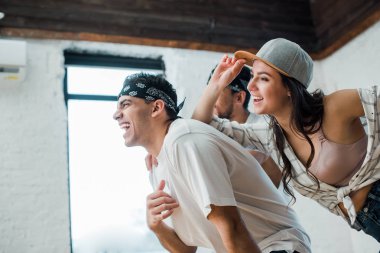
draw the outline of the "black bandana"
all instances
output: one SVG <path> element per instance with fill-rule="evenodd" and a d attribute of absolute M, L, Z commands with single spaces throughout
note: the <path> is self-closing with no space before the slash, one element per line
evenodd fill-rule
<path fill-rule="evenodd" d="M 234 79 L 236 80 L 232 80 L 234 81 L 227 86 L 232 90 L 236 92 L 242 91 L 246 91 L 247 93 L 247 89 L 244 87 L 247 87 L 248 82 L 242 79 L 237 79 L 239 80 Z"/>
<path fill-rule="evenodd" d="M 163 91 L 153 87 L 146 87 L 148 86 L 142 83 L 138 83 L 134 84 L 133 83 L 125 86 L 121 91 L 118 96 L 118 98 L 125 95 L 128 96 L 141 98 L 146 100 L 147 101 L 154 101 L 158 99 L 159 99 L 163 100 L 166 106 L 177 114 L 179 113 L 179 112 L 182 108 L 185 101 L 185 100 L 177 106 L 173 99 Z"/>

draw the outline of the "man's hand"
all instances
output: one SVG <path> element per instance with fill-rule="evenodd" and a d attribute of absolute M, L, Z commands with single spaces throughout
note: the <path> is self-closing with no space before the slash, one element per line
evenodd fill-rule
<path fill-rule="evenodd" d="M 147 222 L 148 226 L 153 232 L 157 232 L 160 228 L 163 220 L 169 217 L 179 205 L 175 199 L 174 199 L 168 194 L 163 191 L 165 187 L 165 182 L 166 181 L 162 180 L 159 185 L 156 191 L 151 194 L 147 196 Z"/>
<path fill-rule="evenodd" d="M 195 253 L 198 247 L 191 246 L 187 246 L 178 236 L 174 230 L 163 222 L 162 221 L 171 215 L 174 211 L 179 205 L 171 196 L 163 191 L 165 187 L 165 181 L 162 179 L 156 191 L 151 194 L 147 196 L 147 220 L 148 226 L 155 234 L 160 241 L 164 248 L 173 253 Z"/>
<path fill-rule="evenodd" d="M 149 171 L 150 171 L 154 168 L 152 167 L 156 167 L 158 164 L 157 160 L 152 154 L 148 153 L 145 158 L 145 163 L 148 170 Z"/>

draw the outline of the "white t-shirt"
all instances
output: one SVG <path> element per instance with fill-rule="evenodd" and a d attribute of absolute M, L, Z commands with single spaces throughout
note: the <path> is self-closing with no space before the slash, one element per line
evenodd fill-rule
<path fill-rule="evenodd" d="M 211 210 L 210 204 L 218 206 L 237 206 L 247 228 L 263 253 L 278 250 L 284 250 L 304 252 L 310 252 L 310 239 L 299 223 L 293 210 L 289 207 L 256 160 L 239 144 L 210 126 L 194 120 L 186 119 L 178 119 L 172 123 L 166 136 L 160 153 L 157 158 L 159 166 L 152 170 L 151 177 L 152 187 L 156 188 L 161 179 L 166 181 L 165 191 L 178 201 L 180 206 L 171 216 L 173 228 L 184 243 L 190 246 L 197 246 L 214 249 L 219 253 L 227 252 L 216 228 L 207 218 Z"/>

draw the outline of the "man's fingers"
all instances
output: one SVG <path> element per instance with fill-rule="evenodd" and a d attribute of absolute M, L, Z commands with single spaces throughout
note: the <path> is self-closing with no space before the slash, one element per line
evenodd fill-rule
<path fill-rule="evenodd" d="M 174 209 L 170 210 L 166 212 L 156 215 L 152 216 L 154 222 L 158 223 L 167 218 L 171 215 L 173 214 L 174 210 L 172 210 Z"/>
<path fill-rule="evenodd" d="M 158 185 L 157 190 L 153 193 L 147 196 L 147 210 L 150 214 L 151 219 L 152 219 L 156 222 L 158 222 L 170 216 L 173 212 L 175 208 L 179 207 L 179 205 L 176 200 L 162 190 L 165 188 L 165 181 L 161 180 Z"/>
<path fill-rule="evenodd" d="M 156 191 L 162 191 L 165 187 L 165 181 L 163 180 L 161 180 L 158 186 Z"/>
<path fill-rule="evenodd" d="M 166 204 L 170 204 L 177 203 L 177 201 L 169 196 L 164 196 L 159 198 L 148 200 L 147 205 L 148 208 L 152 208 L 156 207 L 160 205 Z"/>
<path fill-rule="evenodd" d="M 149 202 L 153 200 L 156 200 L 160 198 L 165 197 L 172 199 L 173 199 L 169 194 L 163 191 L 156 191 L 151 194 L 147 196 L 147 201 Z"/>
<path fill-rule="evenodd" d="M 171 204 L 163 204 L 158 206 L 151 209 L 150 212 L 154 215 L 160 214 L 166 211 L 172 210 L 179 207 L 178 203 L 173 203 Z"/>
<path fill-rule="evenodd" d="M 147 200 L 150 201 L 148 200 L 153 200 L 163 197 L 167 197 L 172 198 L 169 194 L 163 191 L 157 191 L 147 196 Z"/>
<path fill-rule="evenodd" d="M 157 215 L 152 215 L 152 217 L 154 221 L 155 222 L 159 222 L 167 218 L 173 214 L 174 210 L 175 209 L 171 209 L 169 210 L 161 213 L 155 214 Z"/>
<path fill-rule="evenodd" d="M 168 212 L 161 213 L 161 216 L 162 220 L 167 218 L 171 215 L 173 214 L 174 210 L 175 209 L 171 209 L 171 210 L 166 211 Z"/>

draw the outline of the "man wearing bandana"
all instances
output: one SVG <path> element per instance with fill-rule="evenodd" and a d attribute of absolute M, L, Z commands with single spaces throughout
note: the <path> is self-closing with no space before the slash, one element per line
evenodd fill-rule
<path fill-rule="evenodd" d="M 198 121 L 177 117 L 182 105 L 177 106 L 177 95 L 171 84 L 161 77 L 141 73 L 127 77 L 119 95 L 117 107 L 114 117 L 124 131 L 123 135 L 126 146 L 142 146 L 158 160 L 158 166 L 150 172 L 150 180 L 155 191 L 147 197 L 147 224 L 168 251 L 184 253 L 195 252 L 198 246 L 213 249 L 218 253 L 233 252 L 301 252 L 310 253 L 310 239 L 297 221 L 294 211 L 289 207 L 258 163 L 249 153 L 237 143 L 213 128 Z M 170 216 L 172 223 L 170 227 L 163 220 Z"/>

